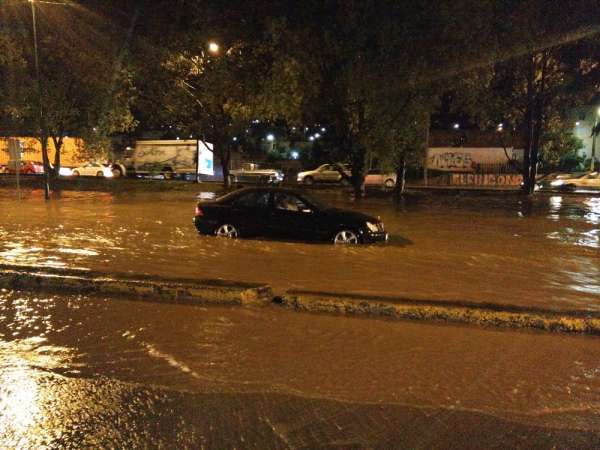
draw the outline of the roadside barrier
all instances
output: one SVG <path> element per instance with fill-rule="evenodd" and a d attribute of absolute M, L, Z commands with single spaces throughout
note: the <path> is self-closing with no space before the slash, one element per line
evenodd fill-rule
<path fill-rule="evenodd" d="M 422 300 L 341 293 L 295 290 L 286 292 L 283 296 L 275 297 L 270 286 L 263 284 L 216 280 L 173 279 L 147 275 L 109 274 L 84 270 L 5 265 L 0 265 L 0 289 L 35 292 L 89 294 L 112 296 L 133 300 L 204 305 L 261 306 L 273 305 L 279 307 L 303 312 L 337 314 L 408 320 L 414 320 L 542 330 L 600 335 L 600 313 L 581 310 L 557 310 L 485 303 L 433 300 Z"/>

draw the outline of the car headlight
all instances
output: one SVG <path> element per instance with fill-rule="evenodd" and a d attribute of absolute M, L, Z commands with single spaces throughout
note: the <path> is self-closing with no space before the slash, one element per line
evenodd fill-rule
<path fill-rule="evenodd" d="M 367 228 L 372 232 L 379 232 L 379 228 L 378 225 L 370 222 L 366 222 Z"/>
<path fill-rule="evenodd" d="M 108 178 L 113 177 L 113 173 L 111 169 L 109 168 L 107 168 L 103 170 L 104 176 Z"/>
<path fill-rule="evenodd" d="M 59 175 L 62 176 L 72 176 L 72 169 L 65 167 L 61 167 L 59 170 Z"/>
<path fill-rule="evenodd" d="M 564 181 L 562 180 L 555 180 L 550 183 L 551 186 L 556 186 L 554 187 L 560 186 L 564 184 Z"/>

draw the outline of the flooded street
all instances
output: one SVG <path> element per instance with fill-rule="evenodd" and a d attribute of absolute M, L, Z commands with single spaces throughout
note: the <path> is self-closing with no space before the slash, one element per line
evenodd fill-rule
<path fill-rule="evenodd" d="M 396 295 L 419 299 L 463 300 L 600 311 L 600 197 L 541 195 L 530 202 L 517 196 L 447 196 L 410 198 L 403 207 L 395 207 L 388 198 L 370 198 L 355 206 L 342 192 L 317 193 L 321 199 L 340 207 L 353 208 L 382 217 L 391 236 L 388 245 L 340 248 L 331 245 L 252 240 L 229 241 L 198 235 L 191 223 L 197 194 L 209 199 L 213 192 L 120 194 L 86 192 L 65 192 L 60 199 L 44 203 L 39 191 L 28 191 L 21 202 L 16 201 L 14 192 L 1 191 L 0 199 L 0 263 L 83 268 L 105 271 L 142 273 L 184 277 L 211 278 L 267 283 L 278 293 L 290 289 L 302 289 Z"/>
<path fill-rule="evenodd" d="M 594 337 L 488 330 L 478 328 L 311 315 L 270 309 L 204 308 L 180 305 L 165 305 L 77 296 L 36 296 L 7 292 L 0 293 L 0 447 L 5 448 L 357 448 L 488 448 L 492 447 L 551 448 L 592 448 L 600 445 L 600 341 Z"/>
<path fill-rule="evenodd" d="M 592 448 L 600 446 L 600 339 L 593 337 L 305 314 L 268 307 L 230 308 L 159 304 L 100 297 L 22 293 L 0 290 L 0 447 L 5 448 L 383 448 L 553 448 Z M 320 197 L 336 206 L 351 207 L 382 217 L 392 237 L 388 245 L 338 248 L 331 245 L 251 240 L 232 241 L 197 235 L 191 223 L 196 196 L 214 197 L 213 192 L 123 194 L 66 192 L 46 204 L 37 191 L 27 191 L 19 203 L 11 191 L 0 191 L 0 263 L 153 274 L 169 277 L 215 278 L 270 283 L 278 293 L 291 288 L 400 295 L 416 298 L 472 300 L 560 308 L 600 310 L 600 197 L 541 196 L 527 203 L 517 197 L 414 197 L 398 208 L 382 197 L 353 206 L 341 193 L 323 192 Z"/>

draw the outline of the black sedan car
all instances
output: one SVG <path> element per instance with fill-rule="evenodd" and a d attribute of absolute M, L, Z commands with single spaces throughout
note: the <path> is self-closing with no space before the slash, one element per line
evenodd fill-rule
<path fill-rule="evenodd" d="M 387 241 L 388 237 L 383 224 L 379 219 L 357 212 L 337 209 L 326 206 L 306 195 L 292 190 L 280 188 L 246 188 L 230 193 L 211 202 L 199 202 L 196 207 L 194 223 L 200 233 L 232 238 L 257 236 L 299 240 L 314 240 L 329 241 L 336 244 L 354 244 Z"/>

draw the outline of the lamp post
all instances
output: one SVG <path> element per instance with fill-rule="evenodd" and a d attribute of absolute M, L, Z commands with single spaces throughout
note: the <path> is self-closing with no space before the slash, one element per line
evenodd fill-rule
<path fill-rule="evenodd" d="M 596 141 L 596 137 L 598 133 L 598 118 L 600 115 L 600 108 L 598 108 L 596 112 L 595 117 L 594 126 L 592 130 L 592 149 L 591 154 L 590 171 L 594 173 L 595 167 L 595 158 L 596 150 L 595 152 Z"/>
<path fill-rule="evenodd" d="M 42 83 L 40 74 L 38 50 L 37 27 L 35 1 L 33 0 L 28 0 L 31 5 L 34 48 L 34 62 L 35 66 L 39 108 L 39 122 L 41 138 L 42 152 L 46 144 L 47 137 L 43 108 L 42 89 Z M 44 188 L 45 200 L 49 199 L 49 169 L 45 163 L 44 172 Z"/>

